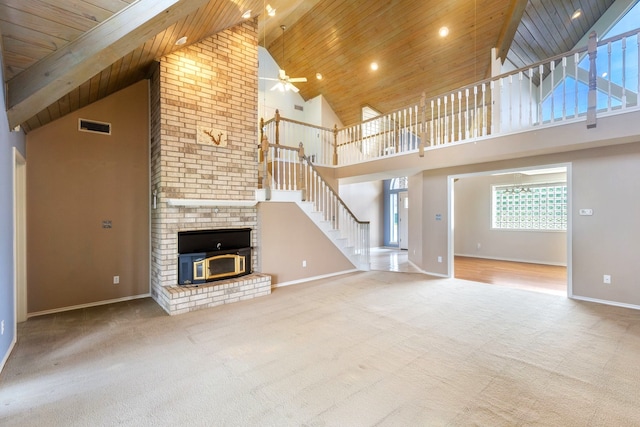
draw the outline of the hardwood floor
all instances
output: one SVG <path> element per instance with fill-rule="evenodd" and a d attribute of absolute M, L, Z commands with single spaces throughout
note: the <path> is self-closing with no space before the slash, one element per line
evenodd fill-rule
<path fill-rule="evenodd" d="M 468 257 L 456 256 L 454 260 L 454 277 L 460 279 L 483 283 L 517 288 L 558 295 L 567 296 L 567 276 L 566 267 L 528 263 L 496 260 Z M 408 272 L 418 272 L 421 271 L 408 261 L 408 252 L 390 248 L 371 248 L 371 269 L 381 271 Z"/>
<path fill-rule="evenodd" d="M 518 288 L 559 295 L 567 295 L 567 276 L 566 267 L 527 263 L 456 256 L 454 262 L 454 274 L 455 278 L 485 283 Z"/>

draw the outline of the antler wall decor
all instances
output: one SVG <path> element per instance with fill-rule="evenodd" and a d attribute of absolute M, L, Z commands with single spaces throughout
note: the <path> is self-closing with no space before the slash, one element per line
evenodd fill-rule
<path fill-rule="evenodd" d="M 213 145 L 221 147 L 227 147 L 227 136 L 226 132 L 220 129 L 213 128 L 209 126 L 201 125 L 197 125 L 197 143 L 204 145 Z"/>
<path fill-rule="evenodd" d="M 219 145 L 221 144 L 223 133 L 221 132 L 218 133 L 218 137 L 217 140 L 213 133 L 215 131 L 211 130 L 211 131 L 204 130 L 204 133 L 209 136 L 214 144 Z"/>

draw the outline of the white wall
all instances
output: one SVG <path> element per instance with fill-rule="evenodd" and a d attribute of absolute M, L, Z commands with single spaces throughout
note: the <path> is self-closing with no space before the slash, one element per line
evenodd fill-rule
<path fill-rule="evenodd" d="M 258 54 L 259 64 L 258 73 L 259 77 L 258 116 L 267 120 L 273 118 L 277 108 L 281 116 L 306 123 L 333 129 L 336 124 L 341 129 L 342 123 L 327 100 L 321 94 L 307 101 L 298 93 L 291 91 L 282 92 L 278 90 L 272 91 L 271 88 L 278 82 L 270 80 L 264 80 L 264 78 L 277 79 L 280 67 L 266 49 L 258 46 Z M 293 77 L 300 77 L 315 78 L 315 76 L 289 76 Z M 305 83 L 294 84 L 300 89 Z M 294 107 L 302 107 L 302 111 Z"/>
<path fill-rule="evenodd" d="M 337 125 L 338 129 L 343 127 L 342 123 L 339 118 L 335 113 L 329 103 L 323 95 L 319 95 L 307 101 L 305 108 L 306 115 L 308 123 L 323 127 L 332 129 Z"/>
<path fill-rule="evenodd" d="M 546 231 L 495 230 L 491 228 L 491 209 L 492 185 L 513 184 L 513 174 L 494 175 L 463 177 L 454 182 L 454 251 L 456 255 L 557 265 L 566 265 L 567 253 L 566 232 Z M 533 183 L 553 183 L 566 181 L 566 175 L 557 173 L 528 176 L 523 174 L 519 180 L 522 184 Z"/>
<path fill-rule="evenodd" d="M 258 47 L 258 59 L 259 63 L 258 72 L 259 79 L 258 84 L 258 118 L 264 118 L 266 121 L 273 118 L 276 110 L 279 110 L 281 116 L 298 121 L 305 121 L 306 117 L 304 111 L 295 110 L 296 105 L 304 107 L 305 101 L 298 92 L 288 91 L 270 90 L 278 81 L 263 80 L 263 78 L 277 79 L 279 74 L 280 67 L 265 48 Z"/>
<path fill-rule="evenodd" d="M 384 245 L 383 214 L 383 200 L 384 196 L 383 181 L 373 181 L 373 182 L 339 185 L 339 195 L 356 216 L 358 220 L 370 222 L 370 247 L 379 247 Z"/>

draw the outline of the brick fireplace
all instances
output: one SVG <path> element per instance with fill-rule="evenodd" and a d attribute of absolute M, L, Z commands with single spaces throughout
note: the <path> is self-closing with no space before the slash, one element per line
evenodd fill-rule
<path fill-rule="evenodd" d="M 170 315 L 268 294 L 271 290 L 270 277 L 259 273 L 256 254 L 260 249 L 255 195 L 258 180 L 256 160 L 257 134 L 257 22 L 252 20 L 219 33 L 162 58 L 155 69 L 151 79 L 151 152 L 152 230 L 151 295 Z M 188 231 L 227 228 L 251 228 L 252 266 L 250 275 L 197 286 L 178 286 L 177 258 L 178 254 L 177 233 Z"/>

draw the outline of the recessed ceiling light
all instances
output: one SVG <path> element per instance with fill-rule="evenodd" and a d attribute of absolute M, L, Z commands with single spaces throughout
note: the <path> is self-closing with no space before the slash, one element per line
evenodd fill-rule
<path fill-rule="evenodd" d="M 316 73 L 316 76 L 317 80 L 322 80 L 323 77 L 321 73 Z"/>
<path fill-rule="evenodd" d="M 251 13 L 252 11 L 250 10 L 248 10 L 242 14 L 242 18 L 245 19 L 249 19 L 251 17 Z"/>
<path fill-rule="evenodd" d="M 276 12 L 276 9 L 272 8 L 270 4 L 267 4 L 266 9 L 268 15 L 272 17 L 275 16 Z"/>
<path fill-rule="evenodd" d="M 578 18 L 582 15 L 582 11 L 579 7 L 579 9 L 575 10 L 571 16 L 571 20 L 574 20 Z"/>
<path fill-rule="evenodd" d="M 449 33 L 449 29 L 445 26 L 444 26 L 440 28 L 438 33 L 440 36 L 441 37 L 446 37 Z"/>
<path fill-rule="evenodd" d="M 372 62 L 370 66 L 371 70 L 375 71 L 379 68 L 377 63 L 376 62 Z"/>
<path fill-rule="evenodd" d="M 187 42 L 187 38 L 188 37 L 184 36 L 180 38 L 175 42 L 175 45 L 179 45 L 177 46 L 183 45 Z"/>

